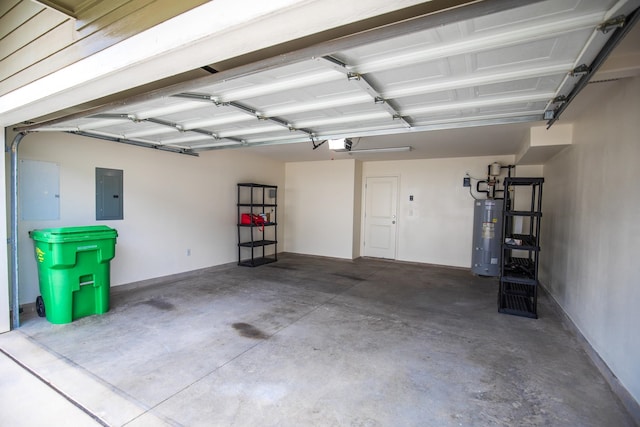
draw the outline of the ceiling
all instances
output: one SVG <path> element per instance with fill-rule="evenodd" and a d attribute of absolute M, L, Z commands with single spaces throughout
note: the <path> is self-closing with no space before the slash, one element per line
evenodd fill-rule
<path fill-rule="evenodd" d="M 32 0 L 45 6 L 49 7 L 58 11 L 70 17 L 74 18 L 78 18 L 78 15 L 84 10 L 97 2 L 94 0 Z"/>
<path fill-rule="evenodd" d="M 384 159 L 424 158 L 515 154 L 531 125 L 544 125 L 544 111 L 559 111 L 563 103 L 557 101 L 560 96 L 570 97 L 583 75 L 575 72 L 581 64 L 591 65 L 616 29 L 597 29 L 604 22 L 637 9 L 640 0 L 548 0 L 482 14 L 467 6 L 437 14 L 424 16 L 342 38 L 177 85 L 68 117 L 25 127 L 31 131 L 62 131 L 189 154 L 218 149 L 240 148 L 287 161 L 324 160 L 331 158 L 381 158 L 357 151 L 378 147 L 411 146 L 411 152 L 385 154 Z M 351 153 L 335 153 L 321 143 L 327 139 L 349 137 L 354 142 Z M 615 52 L 638 58 L 638 33 L 635 29 Z"/>

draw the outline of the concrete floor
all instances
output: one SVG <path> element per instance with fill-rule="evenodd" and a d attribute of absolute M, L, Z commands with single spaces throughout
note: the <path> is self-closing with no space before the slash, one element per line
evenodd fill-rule
<path fill-rule="evenodd" d="M 353 262 L 285 254 L 277 263 L 253 269 L 240 267 L 216 268 L 153 286 L 112 288 L 111 310 L 105 315 L 87 317 L 66 325 L 54 325 L 38 317 L 27 318 L 20 329 L 0 336 L 0 412 L 6 425 L 249 426 L 634 426 L 630 417 L 544 294 L 540 297 L 538 321 L 497 313 L 497 280 L 474 277 L 466 270 L 365 259 Z M 70 421 L 56 424 L 56 416 Z M 33 371 L 27 372 L 11 358 Z"/>

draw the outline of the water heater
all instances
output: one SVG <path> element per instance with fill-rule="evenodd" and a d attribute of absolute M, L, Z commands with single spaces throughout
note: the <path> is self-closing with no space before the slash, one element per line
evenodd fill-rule
<path fill-rule="evenodd" d="M 502 222 L 503 200 L 489 199 L 484 200 L 474 200 L 474 207 L 473 243 L 472 260 L 472 273 L 484 276 L 500 276 L 500 270 L 501 251 L 502 231 Z"/>

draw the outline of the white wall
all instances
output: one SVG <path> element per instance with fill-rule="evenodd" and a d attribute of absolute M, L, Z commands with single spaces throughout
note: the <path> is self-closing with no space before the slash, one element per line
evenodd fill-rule
<path fill-rule="evenodd" d="M 287 214 L 285 221 L 285 248 L 287 252 L 352 259 L 353 253 L 353 240 L 356 160 L 333 160 L 329 161 L 299 162 L 286 164 L 285 207 Z"/>
<path fill-rule="evenodd" d="M 284 163 L 252 156 L 242 149 L 204 152 L 200 157 L 187 156 L 64 134 L 51 133 L 47 134 L 28 134 L 20 145 L 20 158 L 58 163 L 60 167 L 60 221 L 19 222 L 20 288 L 20 303 L 33 302 L 39 293 L 36 265 L 33 252 L 33 244 L 28 235 L 29 230 L 41 228 L 87 225 L 95 224 L 95 168 L 100 167 L 124 170 L 124 221 L 98 221 L 118 230 L 116 256 L 111 263 L 111 286 L 237 261 L 236 203 L 238 182 L 256 182 L 274 184 L 284 189 Z M 279 218 L 284 217 L 283 200 L 284 192 L 279 191 Z M 279 227 L 280 242 L 284 233 Z M 187 257 L 187 249 L 191 249 L 191 255 Z"/>
<path fill-rule="evenodd" d="M 586 90 L 602 91 L 602 99 L 590 105 L 575 124 L 573 144 L 544 165 L 545 181 L 543 194 L 544 214 L 542 221 L 541 279 L 547 288 L 620 381 L 636 400 L 640 402 L 640 335 L 637 330 L 640 323 L 640 264 L 638 260 L 638 243 L 640 239 L 640 193 L 636 179 L 640 162 L 640 78 L 636 78 L 589 86 Z"/>
<path fill-rule="evenodd" d="M 361 233 L 364 222 L 363 213 L 364 183 L 367 177 L 384 176 L 398 176 L 400 182 L 398 220 L 398 260 L 464 267 L 470 267 L 472 247 L 473 201 L 468 189 L 461 186 L 465 173 L 481 179 L 486 178 L 488 164 L 497 161 L 504 165 L 512 163 L 515 156 L 492 156 L 490 157 L 392 161 L 371 161 L 339 160 L 287 163 L 285 167 L 286 173 L 286 199 L 285 250 L 289 252 L 352 259 L 363 253 Z M 517 176 L 542 176 L 542 166 L 517 166 Z M 414 202 L 409 202 L 409 194 L 414 196 Z"/>
<path fill-rule="evenodd" d="M 505 165 L 513 162 L 514 156 L 494 156 L 490 157 L 365 162 L 363 166 L 363 177 L 390 176 L 398 176 L 400 184 L 398 218 L 398 239 L 397 260 L 463 267 L 471 267 L 473 214 L 473 200 L 468 189 L 461 184 L 467 171 L 471 176 L 484 179 L 487 174 L 487 165 L 495 161 Z M 414 195 L 414 201 L 409 201 L 409 195 Z"/>

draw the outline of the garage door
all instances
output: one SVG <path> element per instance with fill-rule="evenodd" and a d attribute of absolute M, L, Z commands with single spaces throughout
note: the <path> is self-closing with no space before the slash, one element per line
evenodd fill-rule
<path fill-rule="evenodd" d="M 413 19 L 318 45 L 285 55 L 234 69 L 61 119 L 18 128 L 33 131 L 61 131 L 193 155 L 203 150 L 307 142 L 315 146 L 327 139 L 415 132 L 468 126 L 548 120 L 551 124 L 608 52 L 608 42 L 635 22 L 639 0 L 550 0 L 544 1 L 488 1 Z"/>

